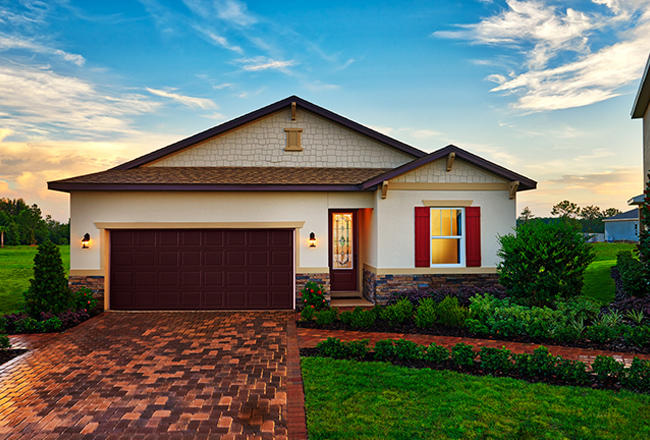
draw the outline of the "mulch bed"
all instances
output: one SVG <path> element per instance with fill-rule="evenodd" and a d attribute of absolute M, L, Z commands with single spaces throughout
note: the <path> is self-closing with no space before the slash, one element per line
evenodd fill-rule
<path fill-rule="evenodd" d="M 504 374 L 500 372 L 493 373 L 489 373 L 482 369 L 479 362 L 474 367 L 460 366 L 449 360 L 442 363 L 435 363 L 422 360 L 403 360 L 396 358 L 392 358 L 389 362 L 394 365 L 417 369 L 428 368 L 434 370 L 444 370 L 479 376 L 505 377 L 522 380 L 531 383 L 543 383 L 558 386 L 578 386 L 595 389 L 619 391 L 622 389 L 619 382 L 614 380 L 605 382 L 600 381 L 594 374 L 592 377 L 591 382 L 584 385 L 577 385 L 573 382 L 569 382 L 561 379 L 555 376 L 545 377 L 537 377 L 523 376 L 513 372 L 513 373 Z M 300 348 L 300 357 L 320 356 L 318 348 Z M 363 358 L 353 359 L 360 362 L 378 362 L 374 357 L 374 353 L 370 352 Z"/>
<path fill-rule="evenodd" d="M 9 361 L 14 358 L 23 354 L 29 350 L 23 349 L 1 349 L 0 352 L 0 365 L 1 365 Z"/>
<path fill-rule="evenodd" d="M 631 347 L 621 340 L 616 340 L 609 343 L 603 344 L 596 343 L 588 340 L 583 340 L 572 342 L 566 342 L 553 339 L 532 339 L 524 335 L 509 337 L 501 335 L 497 338 L 492 336 L 479 335 L 471 332 L 464 328 L 456 328 L 437 325 L 432 328 L 418 328 L 413 321 L 399 325 L 394 325 L 387 321 L 378 319 L 370 328 L 356 328 L 344 323 L 340 321 L 336 321 L 329 325 L 320 325 L 313 321 L 309 322 L 297 321 L 296 323 L 297 327 L 324 330 L 337 330 L 371 332 L 386 332 L 402 334 L 416 334 L 481 339 L 543 344 L 617 352 L 646 354 L 650 353 L 650 347 L 639 348 L 637 347 Z"/>

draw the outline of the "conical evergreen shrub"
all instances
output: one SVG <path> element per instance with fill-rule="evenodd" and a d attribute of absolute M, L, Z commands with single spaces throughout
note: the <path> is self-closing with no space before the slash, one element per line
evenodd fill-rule
<path fill-rule="evenodd" d="M 61 313 L 69 308 L 71 304 L 72 295 L 68 285 L 68 281 L 66 276 L 58 247 L 48 240 L 39 245 L 37 253 L 34 259 L 34 278 L 30 280 L 30 286 L 28 290 L 24 295 L 26 304 L 26 310 L 28 314 L 35 318 L 39 316 L 41 312 Z"/>

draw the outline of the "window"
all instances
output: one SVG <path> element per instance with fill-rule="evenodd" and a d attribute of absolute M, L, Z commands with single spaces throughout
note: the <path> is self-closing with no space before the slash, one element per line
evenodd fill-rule
<path fill-rule="evenodd" d="M 431 266 L 446 265 L 464 265 L 465 260 L 464 245 L 464 208 L 430 208 L 431 241 L 430 252 L 431 253 L 430 262 Z"/>
<path fill-rule="evenodd" d="M 462 207 L 446 207 L 442 208 L 430 207 L 415 207 L 415 267 L 481 267 L 481 236 L 480 207 L 476 206 Z"/>

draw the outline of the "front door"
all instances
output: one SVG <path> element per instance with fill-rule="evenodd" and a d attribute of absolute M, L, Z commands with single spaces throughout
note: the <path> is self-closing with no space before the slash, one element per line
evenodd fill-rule
<path fill-rule="evenodd" d="M 358 291 L 358 239 L 357 212 L 354 210 L 329 210 L 329 260 L 331 291 Z"/>

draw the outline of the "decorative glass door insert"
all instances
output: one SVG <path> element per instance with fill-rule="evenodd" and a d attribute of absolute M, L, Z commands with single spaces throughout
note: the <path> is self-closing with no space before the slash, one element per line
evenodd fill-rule
<path fill-rule="evenodd" d="M 332 257 L 333 269 L 353 269 L 353 213 L 332 213 Z"/>

